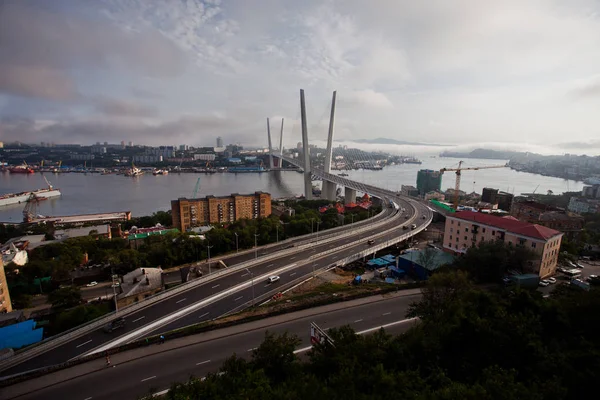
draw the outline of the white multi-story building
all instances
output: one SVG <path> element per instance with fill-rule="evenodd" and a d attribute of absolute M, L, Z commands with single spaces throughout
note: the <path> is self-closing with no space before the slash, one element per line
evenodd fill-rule
<path fill-rule="evenodd" d="M 540 256 L 533 262 L 533 267 L 542 279 L 555 274 L 563 233 L 547 227 L 531 223 L 520 221 L 512 217 L 500 217 L 478 212 L 464 211 L 448 215 L 446 219 L 443 246 L 444 251 L 451 252 L 455 254 L 465 253 L 468 249 L 477 245 L 482 242 L 499 240 L 511 246 L 522 246 L 531 250 Z"/>
<path fill-rule="evenodd" d="M 194 160 L 210 161 L 214 161 L 216 157 L 216 155 L 214 154 L 194 154 Z"/>

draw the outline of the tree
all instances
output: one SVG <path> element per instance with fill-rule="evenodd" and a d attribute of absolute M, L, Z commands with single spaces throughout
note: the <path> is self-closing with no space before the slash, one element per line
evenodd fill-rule
<path fill-rule="evenodd" d="M 32 296 L 28 294 L 21 293 L 13 297 L 11 297 L 13 309 L 20 310 L 27 309 L 25 308 L 30 308 L 32 303 Z"/>
<path fill-rule="evenodd" d="M 48 299 L 51 304 L 53 308 L 61 309 L 62 308 L 69 308 L 77 305 L 81 303 L 82 299 L 80 289 L 74 286 L 65 286 L 67 287 L 60 288 L 52 292 L 48 295 Z"/>
<path fill-rule="evenodd" d="M 437 254 L 435 250 L 434 249 L 430 247 L 426 247 L 423 251 L 420 252 L 417 258 L 418 258 L 418 263 L 425 268 L 428 269 L 434 265 Z"/>
<path fill-rule="evenodd" d="M 480 242 L 476 247 L 469 248 L 465 254 L 454 262 L 452 266 L 467 271 L 477 282 L 499 283 L 509 270 L 516 270 L 522 272 L 530 272 L 532 267 L 530 262 L 538 257 L 533 251 L 521 246 L 512 246 L 497 239 L 497 241 Z"/>

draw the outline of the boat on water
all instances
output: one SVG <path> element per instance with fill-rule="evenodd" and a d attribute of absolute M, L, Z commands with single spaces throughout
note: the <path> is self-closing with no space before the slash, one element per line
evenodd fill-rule
<path fill-rule="evenodd" d="M 45 188 L 33 191 L 10 194 L 0 195 L 0 207 L 5 206 L 27 202 L 32 198 L 32 196 L 40 200 L 44 200 L 49 198 L 61 196 L 61 193 L 59 189 L 53 188 L 49 183 L 48 188 Z"/>
<path fill-rule="evenodd" d="M 407 158 L 402 161 L 405 164 L 422 164 L 422 161 L 418 160 L 417 158 L 411 157 L 412 158 Z"/>
<path fill-rule="evenodd" d="M 155 170 L 151 173 L 155 176 L 160 175 L 166 175 L 168 174 L 168 170 L 158 169 L 156 170 Z"/>
<path fill-rule="evenodd" d="M 25 164 L 23 165 L 15 166 L 8 169 L 9 173 L 20 174 L 30 174 L 35 172 L 32 168 Z"/>
<path fill-rule="evenodd" d="M 125 172 L 125 176 L 130 177 L 136 177 L 144 174 L 144 171 L 136 167 L 132 164 L 132 168 L 131 168 Z"/>

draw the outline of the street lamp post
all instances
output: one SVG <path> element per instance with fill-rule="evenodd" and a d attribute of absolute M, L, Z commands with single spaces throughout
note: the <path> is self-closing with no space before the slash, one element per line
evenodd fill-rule
<path fill-rule="evenodd" d="M 252 295 L 252 306 L 254 306 L 255 301 L 254 284 L 254 274 L 247 268 L 244 269 L 251 275 L 251 279 Z"/>
<path fill-rule="evenodd" d="M 238 240 L 238 236 L 237 232 L 234 232 L 236 239 L 236 253 L 240 252 L 239 251 Z"/>
<path fill-rule="evenodd" d="M 276 242 L 278 245 L 278 233 L 279 221 L 276 226 Z"/>
<path fill-rule="evenodd" d="M 208 265 L 209 271 L 209 275 L 211 274 L 211 270 L 210 253 L 210 249 L 214 246 L 207 245 L 208 259 Z"/>
<path fill-rule="evenodd" d="M 311 236 L 314 232 L 314 226 L 313 224 L 314 218 L 309 219 L 311 220 Z"/>
<path fill-rule="evenodd" d="M 259 235 L 256 233 L 254 234 L 255 240 L 255 259 L 257 259 L 257 239 Z"/>
<path fill-rule="evenodd" d="M 317 229 L 316 244 L 318 244 L 319 236 L 319 228 L 321 221 L 317 221 Z"/>
<path fill-rule="evenodd" d="M 115 314 L 119 313 L 118 312 L 118 307 L 116 291 L 116 286 L 115 284 L 118 277 L 115 273 L 114 275 L 114 268 L 111 268 L 112 287 L 113 291 L 113 296 L 115 308 Z"/>

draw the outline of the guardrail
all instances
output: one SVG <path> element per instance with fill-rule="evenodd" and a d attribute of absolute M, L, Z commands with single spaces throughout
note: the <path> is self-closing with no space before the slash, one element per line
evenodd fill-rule
<path fill-rule="evenodd" d="M 188 282 L 171 289 L 161 292 L 147 298 L 141 302 L 124 307 L 118 312 L 112 312 L 89 322 L 82 326 L 76 327 L 59 335 L 48 338 L 24 349 L 17 351 L 14 356 L 0 364 L 0 371 L 3 371 L 59 346 L 71 340 L 84 335 L 101 327 L 117 316 L 127 315 L 152 305 L 167 298 L 201 285 L 218 278 L 252 266 L 259 263 L 300 251 L 315 245 L 312 241 L 306 244 L 301 244 L 292 248 L 283 250 L 235 265 L 224 270 L 210 274 L 205 277 Z M 356 225 L 349 225 L 354 228 L 346 234 L 338 235 L 329 235 L 324 238 L 322 244 L 376 228 L 389 222 L 387 218 L 382 221 L 356 229 Z M 335 249 L 331 249 L 310 257 L 309 259 L 313 259 L 317 256 L 325 255 L 356 244 L 349 243 Z M 397 210 L 389 215 L 390 219 L 396 219 L 401 213 Z M 378 215 L 386 214 L 386 207 Z M 416 213 L 416 207 L 407 201 L 412 207 Z M 364 221 L 372 222 L 372 218 Z M 348 229 L 347 225 L 340 229 Z M 381 200 L 386 200 L 384 195 Z"/>

